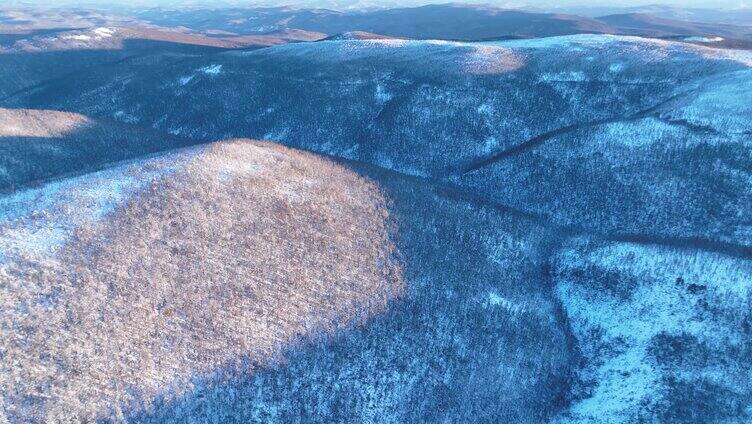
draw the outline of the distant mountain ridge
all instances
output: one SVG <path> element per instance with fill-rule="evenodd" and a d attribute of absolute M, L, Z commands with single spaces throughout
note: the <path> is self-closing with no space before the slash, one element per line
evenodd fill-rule
<path fill-rule="evenodd" d="M 691 22 L 664 18 L 644 13 L 629 13 L 627 14 L 617 14 L 600 17 L 599 21 L 604 22 L 622 34 L 629 35 L 649 35 L 657 37 L 667 37 L 679 35 L 709 35 L 709 34 L 731 38 L 739 38 L 748 39 L 752 38 L 752 27 L 746 27 L 734 25 Z"/>
<path fill-rule="evenodd" d="M 752 40 L 752 27 L 748 26 L 714 23 L 695 23 L 663 16 L 653 16 L 639 11 L 633 12 L 610 13 L 600 17 L 561 13 L 539 12 L 479 5 L 451 4 L 437 4 L 424 6 L 345 12 L 323 9 L 299 9 L 287 7 L 246 9 L 237 8 L 207 11 L 150 9 L 136 14 L 139 19 L 166 26 L 175 25 L 180 22 L 200 31 L 217 29 L 238 33 L 260 33 L 287 28 L 294 28 L 331 34 L 355 31 L 369 32 L 390 36 L 423 39 L 478 40 L 509 37 L 538 37 L 587 33 L 633 35 L 653 37 L 669 37 L 703 35 L 717 35 L 733 39 Z"/>
<path fill-rule="evenodd" d="M 421 6 L 341 11 L 317 8 L 276 7 L 230 8 L 133 9 L 118 16 L 83 10 L 60 12 L 26 9 L 0 9 L 0 44 L 52 34 L 65 30 L 82 30 L 114 26 L 142 31 L 146 28 L 173 34 L 160 36 L 173 40 L 182 37 L 182 42 L 225 47 L 237 47 L 242 44 L 267 45 L 291 41 L 318 39 L 343 33 L 366 32 L 390 37 L 471 41 L 516 38 L 528 38 L 580 34 L 606 34 L 669 38 L 701 37 L 689 41 L 697 42 L 718 38 L 722 45 L 748 48 L 752 43 L 752 12 L 740 11 L 737 20 L 718 20 L 711 14 L 656 7 L 634 8 L 593 8 L 571 9 L 574 13 L 513 9 L 492 6 L 448 3 Z M 278 41 L 247 39 L 252 36 L 274 38 Z M 144 38 L 153 38 L 156 34 L 145 34 Z"/>
<path fill-rule="evenodd" d="M 558 8 L 561 12 L 596 18 L 602 16 L 622 14 L 648 14 L 660 18 L 683 21 L 728 24 L 747 26 L 752 25 L 752 8 L 725 9 L 721 8 L 696 8 L 656 4 L 652 5 L 623 7 L 593 6 L 565 7 Z"/>

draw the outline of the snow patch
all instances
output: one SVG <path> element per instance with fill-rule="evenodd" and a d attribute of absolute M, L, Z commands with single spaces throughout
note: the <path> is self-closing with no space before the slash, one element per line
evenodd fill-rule
<path fill-rule="evenodd" d="M 676 372 L 688 381 L 716 374 L 721 385 L 725 381 L 732 381 L 738 371 L 732 364 L 725 368 L 703 368 L 695 375 L 682 368 L 673 371 L 662 368 L 651 359 L 649 350 L 658 335 L 689 335 L 710 346 L 733 346 L 744 342 L 742 333 L 732 321 L 722 321 L 723 314 L 736 314 L 748 307 L 748 300 L 752 290 L 752 269 L 747 262 L 717 254 L 701 252 L 696 253 L 624 243 L 610 245 L 584 253 L 588 248 L 581 244 L 560 253 L 555 291 L 569 317 L 572 329 L 590 363 L 582 372 L 582 377 L 595 383 L 588 397 L 572 405 L 562 422 L 632 422 L 638 411 L 658 406 L 667 391 L 664 386 L 668 373 Z M 705 302 L 723 310 L 711 318 L 702 313 Z M 608 286 L 597 276 L 610 275 Z M 597 269 L 590 279 L 570 276 L 586 276 Z"/>
<path fill-rule="evenodd" d="M 183 155 L 174 155 L 174 161 L 167 163 L 155 159 L 127 164 L 116 168 L 49 183 L 37 188 L 20 191 L 0 198 L 0 251 L 7 257 L 29 257 L 53 255 L 64 245 L 77 228 L 92 224 L 102 219 L 156 178 L 174 171 L 182 162 Z"/>
<path fill-rule="evenodd" d="M 614 63 L 610 65 L 609 66 L 609 71 L 613 73 L 617 73 L 622 72 L 625 68 L 624 64 L 620 63 Z"/>
<path fill-rule="evenodd" d="M 101 27 L 97 28 L 92 31 L 95 35 L 101 38 L 106 38 L 114 36 L 115 30 L 111 28 Z"/>
<path fill-rule="evenodd" d="M 63 36 L 60 38 L 65 39 L 83 41 L 91 40 L 93 38 L 90 36 L 82 34 L 78 35 L 75 35 Z"/>
<path fill-rule="evenodd" d="M 132 124 L 138 123 L 139 119 L 137 117 L 127 113 L 123 111 L 116 111 L 113 115 L 114 118 L 119 121 Z"/>
<path fill-rule="evenodd" d="M 540 81 L 551 82 L 582 82 L 587 81 L 587 75 L 582 71 L 564 71 L 560 72 L 553 73 L 547 72 L 540 75 Z"/>
<path fill-rule="evenodd" d="M 368 40 L 365 40 L 365 43 L 373 45 L 386 47 L 393 48 L 401 47 L 407 45 L 408 40 L 396 39 L 372 39 Z"/>
<path fill-rule="evenodd" d="M 617 144 L 632 148 L 648 146 L 658 143 L 663 143 L 666 138 L 676 133 L 679 129 L 652 117 L 648 117 L 636 122 L 617 122 L 606 124 L 599 128 L 604 136 L 600 138 L 604 143 Z M 600 147 L 594 145 L 594 148 L 600 150 Z"/>
<path fill-rule="evenodd" d="M 392 99 L 392 94 L 387 91 L 385 87 L 381 84 L 377 84 L 376 86 L 375 99 L 380 103 L 385 103 Z"/>
<path fill-rule="evenodd" d="M 524 308 L 493 291 L 488 293 L 488 297 L 487 304 L 493 307 L 499 307 L 505 309 L 509 314 L 515 315 L 526 312 Z"/>
<path fill-rule="evenodd" d="M 178 136 L 184 133 L 185 130 L 183 126 L 175 128 L 170 128 L 168 131 L 170 134 Z"/>
<path fill-rule="evenodd" d="M 743 134 L 752 131 L 752 70 L 743 70 L 712 79 L 702 84 L 700 91 L 692 98 L 684 101 L 667 114 L 674 118 L 686 120 L 692 123 L 703 126 L 709 126 L 727 134 Z"/>
<path fill-rule="evenodd" d="M 459 43 L 446 40 L 427 40 L 426 43 L 430 45 L 444 46 L 451 45 L 459 45 Z"/>
<path fill-rule="evenodd" d="M 481 148 L 482 153 L 487 154 L 488 154 L 498 149 L 499 143 L 497 138 L 492 136 L 490 136 L 485 139 L 483 144 Z"/>
<path fill-rule="evenodd" d="M 479 106 L 478 105 L 477 112 L 480 114 L 490 116 L 493 114 L 494 110 L 493 106 L 488 103 L 484 103 Z"/>
<path fill-rule="evenodd" d="M 604 34 L 580 34 L 576 35 L 558 36 L 528 39 L 510 40 L 506 40 L 493 43 L 496 44 L 515 48 L 538 49 L 558 49 L 565 48 L 569 51 L 584 51 L 583 47 L 590 47 L 605 46 L 611 43 L 629 39 L 630 37 Z M 637 37 L 631 37 L 633 39 L 640 39 Z"/>
<path fill-rule="evenodd" d="M 216 75 L 220 74 L 222 69 L 223 65 L 219 64 L 213 64 L 199 69 L 199 71 L 204 73 L 208 75 Z"/>
<path fill-rule="evenodd" d="M 724 38 L 716 36 L 711 37 L 695 36 L 690 36 L 692 37 L 688 37 L 684 38 L 684 41 L 693 42 L 712 43 L 724 41 Z"/>

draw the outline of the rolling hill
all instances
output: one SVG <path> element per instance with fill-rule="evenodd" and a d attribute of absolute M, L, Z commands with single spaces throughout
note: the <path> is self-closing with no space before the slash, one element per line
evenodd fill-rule
<path fill-rule="evenodd" d="M 371 32 L 396 37 L 423 39 L 440 39 L 473 41 L 490 39 L 543 37 L 586 33 L 632 35 L 651 37 L 676 37 L 721 35 L 725 38 L 752 41 L 752 21 L 733 24 L 702 20 L 708 13 L 691 15 L 691 19 L 681 19 L 665 14 L 654 15 L 641 9 L 610 10 L 600 15 L 592 13 L 584 15 L 511 9 L 485 5 L 451 3 L 413 7 L 400 7 L 342 11 L 290 7 L 203 9 L 151 9 L 135 12 L 134 16 L 144 21 L 165 26 L 185 25 L 198 30 L 221 30 L 244 34 L 259 33 L 288 28 L 294 28 L 330 34 L 357 31 Z"/>
<path fill-rule="evenodd" d="M 111 163 L 135 158 L 159 152 L 195 144 L 195 141 L 133 127 L 119 122 L 90 119 L 81 115 L 54 111 L 14 109 L 0 109 L 0 192 L 11 192 L 19 188 L 39 183 L 54 178 L 96 170 Z"/>
<path fill-rule="evenodd" d="M 249 142 L 237 141 L 176 152 L 170 155 L 123 165 L 14 194 L 2 200 L 5 214 L 9 205 L 13 220 L 2 225 L 0 273 L 3 277 L 4 324 L 15 323 L 17 329 L 3 335 L 3 400 L 20 406 L 10 417 L 90 419 L 161 392 L 167 384 L 186 382 L 189 377 L 243 360 L 258 364 L 272 360 L 279 347 L 303 335 L 330 332 L 379 312 L 402 290 L 401 274 L 392 260 L 386 217 L 378 188 L 337 165 L 279 147 Z M 44 400 L 15 403 L 41 385 L 51 388 L 51 396 Z M 338 192 L 322 178 L 339 180 L 342 189 Z M 19 203 L 23 198 L 38 198 L 42 203 Z M 133 388 L 122 392 L 123 384 Z"/>
<path fill-rule="evenodd" d="M 182 60 L 187 57 L 218 52 L 230 49 L 253 49 L 292 42 L 318 40 L 326 35 L 305 31 L 283 30 L 262 35 L 228 36 L 212 36 L 184 29 L 173 29 L 134 25 L 123 27 L 99 27 L 70 30 L 45 30 L 13 38 L 4 43 L 0 34 L 0 70 L 4 77 L 0 83 L 0 98 L 34 87 L 46 81 L 52 81 L 65 76 L 74 76 L 97 72 L 98 67 L 118 66 L 123 62 L 158 68 L 168 63 Z"/>
<path fill-rule="evenodd" d="M 0 383 L 0 420 L 167 422 L 551 422 L 746 422 L 752 419 L 752 279 L 752 53 L 642 37 L 584 34 L 532 39 L 474 42 L 397 38 L 360 29 L 316 41 L 242 50 L 203 49 L 149 53 L 43 78 L 0 99 Z M 206 21 L 206 32 L 228 17 L 218 12 Z M 333 12 L 320 11 L 304 19 L 325 23 Z M 476 7 L 490 20 L 504 18 L 496 9 Z M 615 24 L 631 26 L 633 17 L 613 18 Z M 671 23 L 651 20 L 658 32 Z M 231 34 L 200 35 L 222 41 Z M 60 58 L 80 52 L 61 48 Z"/>
<path fill-rule="evenodd" d="M 751 245 L 742 226 L 747 192 L 735 177 L 724 178 L 730 185 L 715 194 L 732 196 L 726 199 L 693 198 L 691 190 L 681 193 L 667 185 L 658 206 L 644 193 L 645 181 L 670 179 L 695 184 L 698 197 L 724 172 L 710 158 L 727 161 L 731 170 L 748 168 L 749 121 L 745 118 L 751 58 L 748 53 L 638 38 L 582 35 L 567 37 L 476 44 L 388 39 L 351 39 L 289 45 L 243 53 L 232 52 L 170 66 L 157 75 L 147 71 L 123 79 L 107 73 L 72 80 L 51 92 L 43 87 L 7 102 L 14 106 L 67 110 L 110 119 L 127 116 L 129 122 L 199 141 L 235 137 L 270 139 L 295 147 L 374 164 L 412 175 L 452 182 L 494 200 L 555 218 L 562 225 L 585 226 L 606 235 L 649 232 L 671 238 L 703 238 Z M 673 174 L 698 155 L 708 158 L 705 183 L 693 175 Z M 717 219 L 729 219 L 714 229 L 706 226 L 702 218 L 722 204 L 730 206 Z M 573 154 L 594 155 L 607 141 L 612 144 L 587 169 Z M 526 174 L 531 180 L 566 178 L 545 192 L 523 179 Z M 558 173 L 565 162 L 582 172 L 581 176 Z M 668 167 L 661 174 L 648 162 L 652 156 Z M 589 180 L 575 192 L 567 191 L 582 178 Z M 723 111 L 711 106 L 730 95 Z M 509 164 L 524 160 L 524 175 Z M 539 155 L 554 148 L 545 161 Z M 104 104 L 98 100 L 103 94 L 110 100 Z M 632 141 L 647 133 L 645 141 Z M 604 189 L 614 196 L 601 197 Z"/>
<path fill-rule="evenodd" d="M 416 420 L 437 417 L 436 402 L 450 402 L 444 412 L 460 419 L 480 414 L 519 420 L 553 415 L 572 375 L 573 346 L 551 293 L 531 282 L 540 275 L 537 250 L 547 244 L 548 229 L 524 217 L 506 213 L 416 180 L 364 164 L 337 162 L 266 143 L 231 141 L 184 149 L 41 185 L 0 198 L 3 294 L 3 366 L 1 389 L 7 419 L 122 419 L 151 421 L 214 417 L 285 420 L 315 403 L 322 406 L 321 418 L 339 419 L 387 414 L 394 419 Z M 271 377 L 280 386 L 257 397 L 229 395 L 253 389 Z M 380 409 L 373 410 L 363 383 L 385 394 Z M 471 386 L 488 394 L 467 408 Z M 288 370 L 292 375 L 270 377 L 273 369 Z M 477 327 L 485 328 L 489 336 L 477 337 Z M 484 369 L 481 380 L 466 378 Z M 51 395 L 35 397 L 39 386 Z M 519 403 L 520 398 L 536 397 L 534 402 Z M 513 388 L 518 396 L 501 398 Z M 437 368 L 448 374 L 437 381 Z M 328 374 L 336 386 L 321 379 Z"/>
<path fill-rule="evenodd" d="M 633 14 L 647 14 L 660 18 L 690 22 L 701 22 L 749 26 L 752 22 L 752 8 L 707 8 L 689 7 L 676 5 L 654 4 L 648 5 L 616 7 L 598 6 L 585 6 L 563 7 L 557 9 L 563 12 L 595 18 L 608 15 Z"/>
<path fill-rule="evenodd" d="M 752 40 L 752 26 L 738 26 L 726 24 L 681 21 L 677 20 L 657 17 L 648 14 L 636 13 L 630 14 L 617 14 L 600 17 L 598 20 L 605 23 L 614 28 L 614 33 L 629 35 L 636 35 L 656 37 L 684 37 L 696 36 L 709 38 L 718 37 L 725 39 Z"/>

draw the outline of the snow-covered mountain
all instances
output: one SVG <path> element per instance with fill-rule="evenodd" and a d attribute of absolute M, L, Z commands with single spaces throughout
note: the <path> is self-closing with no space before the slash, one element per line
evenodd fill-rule
<path fill-rule="evenodd" d="M 43 82 L 66 76 L 73 76 L 97 72 L 97 68 L 115 65 L 116 69 L 125 62 L 150 63 L 156 69 L 170 62 L 181 60 L 185 57 L 231 49 L 251 49 L 292 42 L 319 40 L 327 35 L 299 30 L 278 31 L 259 35 L 211 34 L 201 33 L 184 28 L 165 28 L 135 25 L 122 27 L 108 26 L 78 29 L 50 30 L 17 34 L 5 41 L 0 34 L 0 69 L 4 77 L 0 82 L 0 99 Z"/>
<path fill-rule="evenodd" d="M 749 9 L 726 14 L 736 19 L 725 23 L 714 20 L 713 13 L 696 12 L 681 16 L 672 15 L 659 8 L 613 8 L 595 14 L 596 9 L 574 9 L 577 13 L 554 13 L 544 10 L 533 10 L 478 4 L 449 3 L 423 5 L 411 7 L 385 7 L 348 10 L 330 10 L 321 5 L 312 7 L 202 8 L 157 8 L 135 11 L 133 15 L 144 21 L 167 26 L 184 25 L 202 30 L 217 29 L 240 33 L 261 33 L 276 29 L 295 28 L 332 34 L 350 31 L 367 31 L 397 37 L 424 39 L 438 38 L 471 41 L 515 37 L 537 37 L 586 33 L 633 35 L 655 37 L 703 36 L 714 35 L 732 39 L 752 40 L 752 22 L 749 18 Z"/>
<path fill-rule="evenodd" d="M 0 163 L 0 178 L 17 187 L 0 197 L 0 291 L 3 359 L 0 386 L 1 412 L 10 420 L 218 421 L 429 422 L 744 422 L 752 419 L 752 324 L 752 53 L 632 36 L 584 35 L 486 42 L 414 40 L 351 31 L 316 42 L 287 44 L 262 49 L 184 54 L 177 60 L 136 59 L 39 82 L 0 100 L 0 145 L 11 159 Z"/>
<path fill-rule="evenodd" d="M 127 69 L 127 75 L 104 73 L 69 80 L 64 89 L 55 83 L 53 97 L 45 86 L 10 100 L 13 105 L 74 111 L 88 115 L 122 120 L 195 140 L 247 137 L 274 140 L 291 146 L 373 164 L 408 174 L 457 184 L 490 199 L 543 214 L 561 225 L 583 225 L 606 234 L 656 233 L 666 237 L 702 237 L 751 244 L 743 222 L 749 219 L 744 179 L 728 176 L 719 164 L 728 161 L 729 173 L 748 167 L 750 77 L 751 56 L 748 52 L 707 48 L 681 43 L 626 37 L 581 35 L 546 39 L 480 43 L 386 39 L 344 39 L 282 46 L 247 52 L 232 52 L 185 61 L 154 74 L 149 67 Z M 722 181 L 730 185 L 716 192 L 717 200 L 703 194 Z M 702 218 L 712 211 L 719 224 L 711 228 Z M 693 174 L 686 175 L 681 163 L 694 163 Z M 550 182 L 545 191 L 535 181 Z"/>

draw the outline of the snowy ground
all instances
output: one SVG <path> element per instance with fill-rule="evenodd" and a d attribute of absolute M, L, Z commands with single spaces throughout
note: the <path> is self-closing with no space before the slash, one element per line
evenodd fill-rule
<path fill-rule="evenodd" d="M 39 420 L 103 418 L 150 422 L 241 419 L 247 421 L 472 422 L 574 423 L 697 422 L 742 423 L 752 421 L 752 315 L 752 78 L 750 53 L 634 37 L 583 35 L 544 39 L 477 43 L 400 40 L 361 36 L 171 61 L 156 74 L 147 60 L 10 97 L 4 105 L 80 112 L 70 124 L 22 128 L 5 119 L 0 141 L 49 160 L 61 151 L 78 160 L 40 183 L 0 196 L 0 287 L 3 371 L 0 384 L 4 415 L 11 420 L 30 415 Z M 145 159 L 141 156 L 169 133 L 175 146 L 243 136 L 261 137 L 330 157 L 252 141 L 209 144 Z M 151 135 L 131 145 L 89 131 L 110 121 Z M 123 148 L 97 172 L 81 167 L 91 146 Z M 5 178 L 36 163 L 34 159 L 6 164 Z M 84 133 L 100 144 L 61 142 Z"/>

